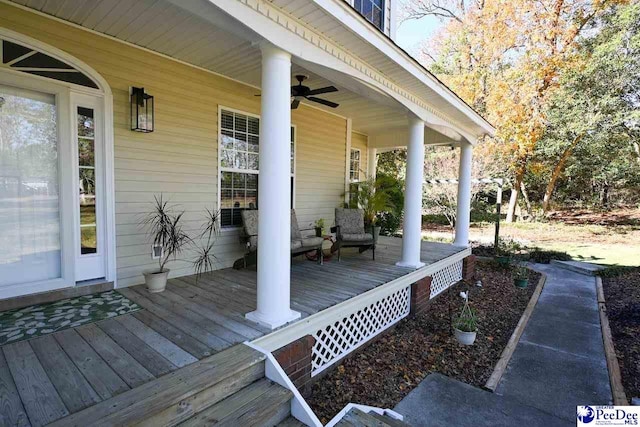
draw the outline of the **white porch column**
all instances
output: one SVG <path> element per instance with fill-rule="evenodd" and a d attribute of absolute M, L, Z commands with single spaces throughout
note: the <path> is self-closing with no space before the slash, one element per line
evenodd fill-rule
<path fill-rule="evenodd" d="M 257 267 L 257 310 L 246 314 L 247 318 L 273 329 L 300 317 L 300 313 L 290 310 L 290 303 L 290 129 L 291 122 L 290 109 L 290 87 L 291 59 L 290 54 L 270 44 L 263 44 L 261 48 L 262 52 L 262 79 L 259 164 L 260 170 L 258 204 L 259 211 Z"/>
<path fill-rule="evenodd" d="M 420 259 L 421 241 L 422 207 L 424 164 L 424 121 L 414 117 L 409 117 L 409 134 L 405 189 L 404 212 L 402 247 L 402 258 L 396 265 L 408 267 L 419 268 L 425 265 Z"/>
<path fill-rule="evenodd" d="M 367 157 L 368 159 L 368 178 L 370 179 L 374 179 L 374 181 L 376 177 L 377 159 L 377 149 L 375 148 L 369 148 Z"/>
<path fill-rule="evenodd" d="M 460 148 L 460 158 L 458 184 L 456 221 L 455 228 L 455 239 L 453 244 L 459 246 L 469 246 L 470 213 L 471 191 L 472 146 L 470 143 L 462 142 Z"/>

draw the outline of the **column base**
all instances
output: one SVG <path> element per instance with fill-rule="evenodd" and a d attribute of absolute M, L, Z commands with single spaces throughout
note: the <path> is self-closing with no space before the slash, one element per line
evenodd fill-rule
<path fill-rule="evenodd" d="M 462 247 L 466 248 L 470 246 L 469 242 L 461 242 L 455 241 L 451 244 L 454 246 Z"/>
<path fill-rule="evenodd" d="M 263 314 L 256 310 L 257 311 L 250 312 L 244 315 L 247 319 L 269 328 L 273 330 L 287 323 L 291 322 L 300 318 L 301 317 L 301 313 L 291 310 L 286 313 L 277 317 L 267 316 Z"/>
<path fill-rule="evenodd" d="M 417 269 L 424 267 L 426 264 L 422 262 L 413 262 L 399 261 L 394 265 L 401 267 L 405 267 Z"/>

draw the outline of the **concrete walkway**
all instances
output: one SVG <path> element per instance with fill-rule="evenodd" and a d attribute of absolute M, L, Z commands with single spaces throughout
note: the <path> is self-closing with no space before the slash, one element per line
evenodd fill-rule
<path fill-rule="evenodd" d="M 530 426 L 575 425 L 576 405 L 609 405 L 612 400 L 601 334 L 594 278 L 555 266 L 537 264 L 534 268 L 547 274 L 547 281 L 538 302 L 495 393 L 486 392 L 440 375 L 431 375 L 396 406 L 395 410 L 404 415 L 409 424 L 419 426 L 454 425 L 458 426 L 499 425 L 514 425 L 521 424 Z"/>

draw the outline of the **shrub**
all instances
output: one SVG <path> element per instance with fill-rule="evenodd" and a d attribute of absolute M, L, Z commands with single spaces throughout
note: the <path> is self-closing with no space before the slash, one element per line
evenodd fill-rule
<path fill-rule="evenodd" d="M 612 265 L 614 266 L 609 266 L 604 269 L 599 271 L 598 274 L 599 276 L 607 278 L 620 276 L 637 269 L 640 269 L 640 267 L 623 266 L 617 265 Z"/>
<path fill-rule="evenodd" d="M 550 260 L 568 261 L 572 259 L 570 255 L 565 252 L 552 250 L 547 250 L 536 248 L 529 250 L 529 256 L 531 261 L 537 263 L 548 264 L 552 261 Z"/>

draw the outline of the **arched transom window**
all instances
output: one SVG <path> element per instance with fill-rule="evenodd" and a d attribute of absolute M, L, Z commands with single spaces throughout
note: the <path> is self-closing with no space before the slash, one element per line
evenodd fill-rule
<path fill-rule="evenodd" d="M 7 40 L 1 40 L 0 49 L 0 67 L 49 78 L 82 86 L 97 89 L 100 87 L 89 77 L 69 64 L 26 46 Z"/>

